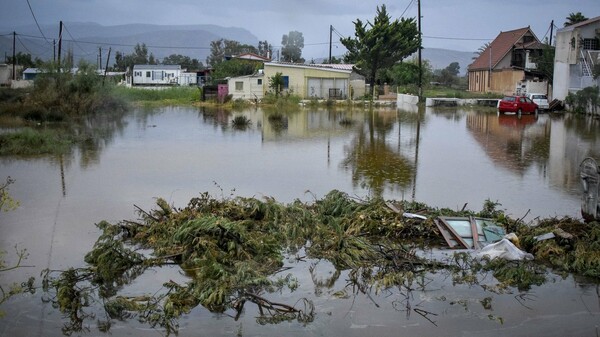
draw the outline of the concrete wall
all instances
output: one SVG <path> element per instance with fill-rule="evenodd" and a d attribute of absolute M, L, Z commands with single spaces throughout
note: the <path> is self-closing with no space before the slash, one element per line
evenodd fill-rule
<path fill-rule="evenodd" d="M 240 77 L 235 77 L 228 79 L 229 94 L 231 94 L 233 99 L 244 99 L 249 100 L 258 99 L 262 99 L 263 95 L 266 85 L 264 82 L 263 76 L 244 76 Z M 236 82 L 242 82 L 242 89 L 238 91 L 237 87 Z"/>
<path fill-rule="evenodd" d="M 365 79 L 356 79 L 350 81 L 349 98 L 352 99 L 356 99 L 365 96 L 366 92 L 366 84 L 364 80 Z"/>
<path fill-rule="evenodd" d="M 10 82 L 10 86 L 12 89 L 16 89 L 33 87 L 34 84 L 32 80 L 15 80 Z"/>
<path fill-rule="evenodd" d="M 594 81 L 591 76 L 582 76 L 581 67 L 579 63 L 582 48 L 581 41 L 585 38 L 596 38 L 596 30 L 600 29 L 600 21 L 596 21 L 584 26 L 575 28 L 571 27 L 566 27 L 557 31 L 555 42 L 555 53 L 553 83 L 553 90 L 552 95 L 554 99 L 564 100 L 570 91 L 576 91 L 588 86 L 597 85 L 600 81 Z"/>

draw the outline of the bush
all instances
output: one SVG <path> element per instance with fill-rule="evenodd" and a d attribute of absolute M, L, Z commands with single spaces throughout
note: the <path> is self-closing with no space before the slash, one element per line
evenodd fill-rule
<path fill-rule="evenodd" d="M 573 112 L 578 113 L 585 113 L 587 112 L 596 114 L 597 108 L 600 102 L 599 89 L 596 85 L 592 87 L 587 87 L 574 93 L 569 92 L 565 99 L 565 103 L 570 106 Z"/>

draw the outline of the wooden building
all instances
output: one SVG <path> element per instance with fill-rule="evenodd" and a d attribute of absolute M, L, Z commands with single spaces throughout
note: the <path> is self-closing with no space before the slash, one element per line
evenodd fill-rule
<path fill-rule="evenodd" d="M 545 94 L 547 85 L 545 79 L 536 72 L 536 65 L 533 59 L 535 55 L 541 55 L 542 45 L 529 26 L 522 28 L 505 32 L 501 32 L 468 68 L 469 91 L 478 92 L 487 92 L 503 94 L 526 94 L 527 88 L 534 87 L 537 93 L 540 87 L 544 89 Z"/>

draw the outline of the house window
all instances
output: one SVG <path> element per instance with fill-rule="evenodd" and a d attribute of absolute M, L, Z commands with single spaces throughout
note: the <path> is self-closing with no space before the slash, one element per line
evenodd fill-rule
<path fill-rule="evenodd" d="M 598 39 L 583 39 L 583 49 L 586 50 L 598 50 L 599 48 L 599 46 Z"/>
<path fill-rule="evenodd" d="M 161 80 L 161 82 L 164 78 L 164 72 L 162 71 L 153 71 L 152 79 L 155 80 Z"/>
<path fill-rule="evenodd" d="M 262 85 L 262 79 L 257 79 L 257 85 Z"/>
<path fill-rule="evenodd" d="M 151 77 L 151 72 L 150 71 L 146 71 L 146 77 L 149 78 Z"/>
<path fill-rule="evenodd" d="M 243 82 L 241 81 L 236 81 L 235 84 L 235 90 L 238 91 L 242 91 L 243 89 Z"/>
<path fill-rule="evenodd" d="M 282 76 L 283 82 L 283 88 L 281 89 L 288 89 L 289 87 L 289 76 Z"/>

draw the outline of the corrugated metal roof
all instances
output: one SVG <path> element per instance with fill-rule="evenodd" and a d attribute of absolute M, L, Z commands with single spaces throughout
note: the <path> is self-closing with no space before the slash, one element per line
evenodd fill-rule
<path fill-rule="evenodd" d="M 539 41 L 529 27 L 522 28 L 505 32 L 501 32 L 481 54 L 468 68 L 469 70 L 482 69 L 489 69 L 491 64 L 492 70 L 496 66 L 527 32 L 530 32 L 535 38 L 538 43 Z"/>
<path fill-rule="evenodd" d="M 332 70 L 347 72 L 351 72 L 353 69 L 353 64 L 305 64 L 285 62 L 270 62 L 266 64 L 277 66 L 303 67 L 304 68 L 324 68 Z"/>
<path fill-rule="evenodd" d="M 134 65 L 133 68 L 135 70 L 181 70 L 181 66 L 179 65 Z"/>
<path fill-rule="evenodd" d="M 353 68 L 354 64 L 313 64 L 312 66 L 318 67 L 322 67 L 335 69 L 346 70 L 353 70 Z"/>

